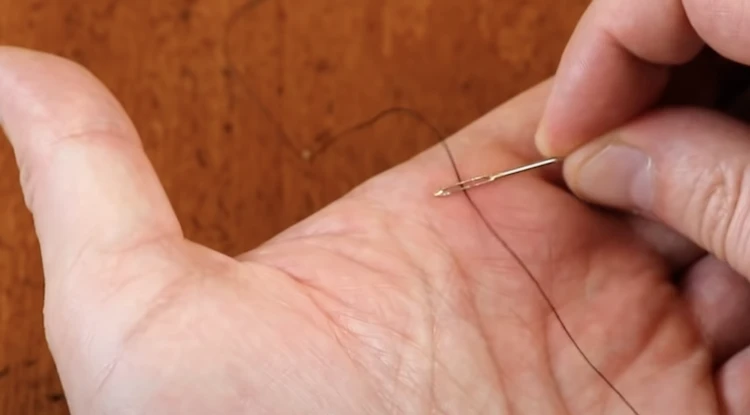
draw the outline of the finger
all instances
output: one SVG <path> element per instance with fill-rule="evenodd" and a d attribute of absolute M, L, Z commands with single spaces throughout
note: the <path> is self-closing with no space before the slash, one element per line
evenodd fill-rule
<path fill-rule="evenodd" d="M 637 216 L 630 216 L 627 219 L 632 230 L 640 239 L 644 243 L 666 260 L 673 272 L 678 273 L 682 271 L 701 257 L 705 255 L 705 251 L 696 246 L 692 241 L 661 223 Z"/>
<path fill-rule="evenodd" d="M 414 192 L 413 189 L 438 189 L 454 183 L 459 179 L 451 167 L 455 167 L 461 179 L 490 173 L 503 168 L 509 168 L 540 157 L 533 141 L 533 134 L 537 126 L 551 86 L 551 80 L 546 80 L 507 101 L 437 145 L 417 155 L 407 163 L 403 163 L 369 180 L 354 191 L 369 193 L 368 198 L 382 199 L 386 197 L 394 203 L 414 204 L 405 209 L 422 209 L 427 202 L 433 202 L 435 198 L 428 192 Z M 304 222 L 278 235 L 276 240 L 296 236 L 300 232 L 309 232 Z M 241 261 L 257 260 L 258 248 L 236 257 Z M 552 179 L 562 178 L 560 173 L 550 168 L 541 173 Z M 393 196 L 396 189 L 403 189 L 403 195 L 397 198 Z M 324 211 L 317 215 L 326 215 Z"/>
<path fill-rule="evenodd" d="M 555 83 L 536 138 L 537 145 L 544 154 L 551 156 L 563 156 L 585 142 L 627 121 L 657 100 L 667 84 L 670 66 L 686 63 L 697 55 L 703 45 L 701 39 L 693 29 L 680 0 L 599 0 L 591 5 L 579 23 L 564 53 L 556 75 Z"/>
<path fill-rule="evenodd" d="M 540 156 L 532 140 L 533 134 L 537 127 L 552 86 L 552 78 L 538 84 L 509 100 L 478 119 L 459 132 L 448 139 L 449 143 L 458 151 L 474 152 L 477 147 L 495 146 L 504 152 L 509 152 L 526 159 L 532 160 Z"/>
<path fill-rule="evenodd" d="M 727 415 L 745 415 L 750 413 L 750 379 L 750 347 L 730 359 L 719 371 L 717 375 L 717 383 L 719 395 Z"/>
<path fill-rule="evenodd" d="M 745 64 L 750 63 L 750 0 L 637 0 L 633 1 L 601 0 L 592 4 L 580 22 L 566 49 L 556 76 L 555 86 L 537 135 L 537 144 L 544 154 L 562 156 L 591 139 L 627 121 L 655 102 L 665 87 L 669 74 L 669 67 L 685 63 L 695 57 L 705 42 L 723 56 Z"/>
<path fill-rule="evenodd" d="M 0 121 L 14 149 L 21 172 L 22 186 L 39 237 L 47 278 L 54 278 L 69 271 L 83 257 L 98 253 L 111 253 L 135 248 L 140 244 L 164 238 L 177 238 L 181 236 L 180 228 L 166 196 L 141 146 L 136 131 L 117 102 L 95 78 L 76 65 L 57 57 L 13 48 L 0 48 Z"/>
<path fill-rule="evenodd" d="M 684 64 L 696 56 L 705 42 L 723 56 L 745 64 L 750 63 L 750 27 L 746 24 L 750 18 L 750 0 L 639 0 L 633 1 L 601 0 L 592 4 L 583 17 L 566 49 L 556 76 L 556 81 L 536 138 L 537 145 L 544 154 L 562 156 L 595 137 L 631 119 L 657 100 L 667 83 L 671 66 Z"/>
<path fill-rule="evenodd" d="M 539 160 L 542 156 L 536 148 L 533 137 L 541 117 L 552 86 L 552 79 L 548 79 L 527 90 L 486 114 L 456 134 L 450 137 L 446 142 L 457 161 L 461 161 L 461 173 L 464 178 L 491 173 L 506 168 L 516 167 L 521 164 Z M 561 180 L 560 169 L 556 166 L 549 166 L 531 174 L 539 174 L 551 181 Z"/>
<path fill-rule="evenodd" d="M 750 21 L 750 0 L 682 0 L 687 15 L 692 25 L 701 38 L 716 51 L 727 58 L 745 64 L 750 64 Z"/>
<path fill-rule="evenodd" d="M 693 315 L 700 331 L 712 349 L 717 367 L 725 362 L 732 356 L 750 345 L 750 321 L 747 317 L 750 313 L 750 282 L 731 268 L 725 263 L 712 256 L 707 256 L 694 265 L 687 273 L 682 283 L 682 291 L 687 304 Z"/>
<path fill-rule="evenodd" d="M 611 135 L 584 146 L 566 159 L 564 173 L 566 181 L 574 192 L 593 202 L 620 209 L 635 210 L 678 231 L 746 276 L 750 275 L 750 259 L 746 255 L 750 242 L 750 224 L 746 219 L 750 213 L 750 183 L 746 180 L 749 176 L 750 154 L 750 129 L 741 123 L 715 113 L 692 109 L 682 109 L 655 113 L 620 129 Z"/>

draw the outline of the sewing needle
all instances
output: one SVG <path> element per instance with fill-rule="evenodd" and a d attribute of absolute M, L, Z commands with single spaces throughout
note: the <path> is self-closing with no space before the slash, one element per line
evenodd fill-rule
<path fill-rule="evenodd" d="M 434 193 L 434 196 L 439 197 L 445 197 L 461 191 L 465 191 L 472 188 L 488 184 L 498 179 L 549 165 L 562 161 L 561 158 L 554 157 L 540 161 L 490 175 L 480 176 L 468 179 L 450 186 L 441 189 Z"/>

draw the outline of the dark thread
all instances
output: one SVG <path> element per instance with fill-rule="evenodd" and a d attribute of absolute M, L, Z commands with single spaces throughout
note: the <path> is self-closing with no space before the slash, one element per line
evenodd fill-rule
<path fill-rule="evenodd" d="M 236 104 L 231 85 L 232 81 L 237 80 L 251 100 L 256 103 L 265 117 L 278 132 L 283 144 L 292 149 L 297 155 L 311 162 L 318 156 L 329 149 L 332 145 L 338 142 L 345 136 L 362 130 L 378 122 L 389 115 L 404 114 L 428 127 L 441 142 L 445 135 L 431 123 L 418 111 L 403 107 L 392 107 L 381 111 L 363 121 L 354 124 L 335 134 L 325 134 L 320 136 L 317 145 L 311 150 L 304 150 L 297 146 L 287 133 L 282 123 L 275 117 L 270 109 L 265 105 L 256 92 L 245 80 L 241 75 L 239 68 L 230 52 L 229 38 L 233 30 L 245 14 L 254 10 L 270 0 L 249 0 L 232 13 L 226 24 L 223 45 L 223 54 L 226 62 L 225 79 L 229 87 L 229 109 L 233 110 Z"/>
<path fill-rule="evenodd" d="M 47 398 L 50 402 L 55 403 L 63 402 L 65 399 L 65 395 L 62 393 L 52 393 L 47 395 Z"/>
<path fill-rule="evenodd" d="M 641 415 L 618 389 L 596 366 L 588 357 L 575 339 L 565 323 L 551 299 L 538 280 L 519 256 L 491 225 L 474 201 L 468 192 L 463 192 L 470 205 L 496 240 L 503 246 L 522 269 L 527 276 L 531 280 L 559 323 L 565 334 L 586 363 L 597 375 L 635 415 Z M 446 152 L 448 159 L 458 181 L 463 180 L 454 156 L 445 140 L 445 136 L 437 126 L 429 121 L 424 115 L 413 109 L 402 107 L 393 107 L 381 111 L 369 118 L 353 125 L 333 135 L 324 136 L 317 146 L 306 154 L 306 158 L 311 161 L 347 135 L 365 129 L 390 115 L 404 114 L 422 123 L 430 129 Z M 229 40 L 232 30 L 244 14 L 269 0 L 249 0 L 235 11 L 230 17 L 226 26 L 224 41 L 224 54 L 228 68 L 224 75 L 232 91 L 231 80 L 238 79 L 245 91 L 260 108 L 263 113 L 278 131 L 284 144 L 295 150 L 298 155 L 303 153 L 288 136 L 281 122 L 274 117 L 270 109 L 262 102 L 257 94 L 241 77 L 235 76 L 241 74 L 229 51 Z M 230 110 L 235 107 L 234 97 L 230 91 Z"/>
<path fill-rule="evenodd" d="M 618 389 L 596 366 L 588 357 L 575 339 L 562 318 L 551 299 L 540 283 L 520 257 L 490 224 L 468 192 L 463 192 L 467 200 L 474 210 L 491 233 L 503 246 L 524 271 L 524 272 L 534 284 L 547 304 L 566 335 L 578 352 L 588 365 L 607 385 L 619 398 L 635 415 L 640 415 L 637 411 Z M 439 142 L 445 150 L 449 159 L 452 168 L 456 175 L 457 181 L 463 180 L 454 157 L 448 145 L 444 139 Z"/>

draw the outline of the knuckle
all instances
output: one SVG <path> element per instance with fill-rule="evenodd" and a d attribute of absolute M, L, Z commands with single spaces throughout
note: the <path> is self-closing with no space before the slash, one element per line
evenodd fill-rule
<path fill-rule="evenodd" d="M 687 221 L 694 217 L 695 230 L 700 244 L 711 249 L 715 255 L 725 260 L 734 250 L 730 248 L 742 243 L 741 236 L 744 232 L 738 231 L 738 227 L 746 218 L 748 211 L 747 191 L 744 187 L 750 174 L 750 169 L 739 163 L 728 161 L 717 164 L 715 168 L 706 170 L 699 175 L 695 183 L 693 192 L 685 211 Z"/>
<path fill-rule="evenodd" d="M 55 170 L 56 163 L 61 160 L 68 161 L 73 158 L 79 161 L 86 158 L 92 159 L 101 155 L 103 151 L 121 151 L 129 147 L 142 148 L 139 140 L 132 139 L 132 133 L 128 131 L 126 126 L 114 121 L 107 121 L 71 127 L 63 131 L 54 131 L 44 136 L 44 140 L 34 143 L 34 147 L 29 151 L 21 152 L 17 157 L 20 174 L 20 181 L 26 205 L 33 210 L 37 205 L 39 196 L 48 184 L 51 174 L 58 174 L 61 169 Z"/>

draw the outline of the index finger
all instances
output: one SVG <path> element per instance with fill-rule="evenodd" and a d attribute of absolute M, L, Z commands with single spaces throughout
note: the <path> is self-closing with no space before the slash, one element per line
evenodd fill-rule
<path fill-rule="evenodd" d="M 598 0 L 591 5 L 579 23 L 563 55 L 554 86 L 536 137 L 537 146 L 542 153 L 549 156 L 564 156 L 579 146 L 629 120 L 651 105 L 659 98 L 668 82 L 670 67 L 688 62 L 699 53 L 704 44 L 702 38 L 722 44 L 722 36 L 717 34 L 716 19 L 722 19 L 710 10 L 716 10 L 720 2 L 728 10 L 741 7 L 746 0 L 717 1 L 713 0 Z M 703 28 L 700 33 L 694 28 Z"/>

